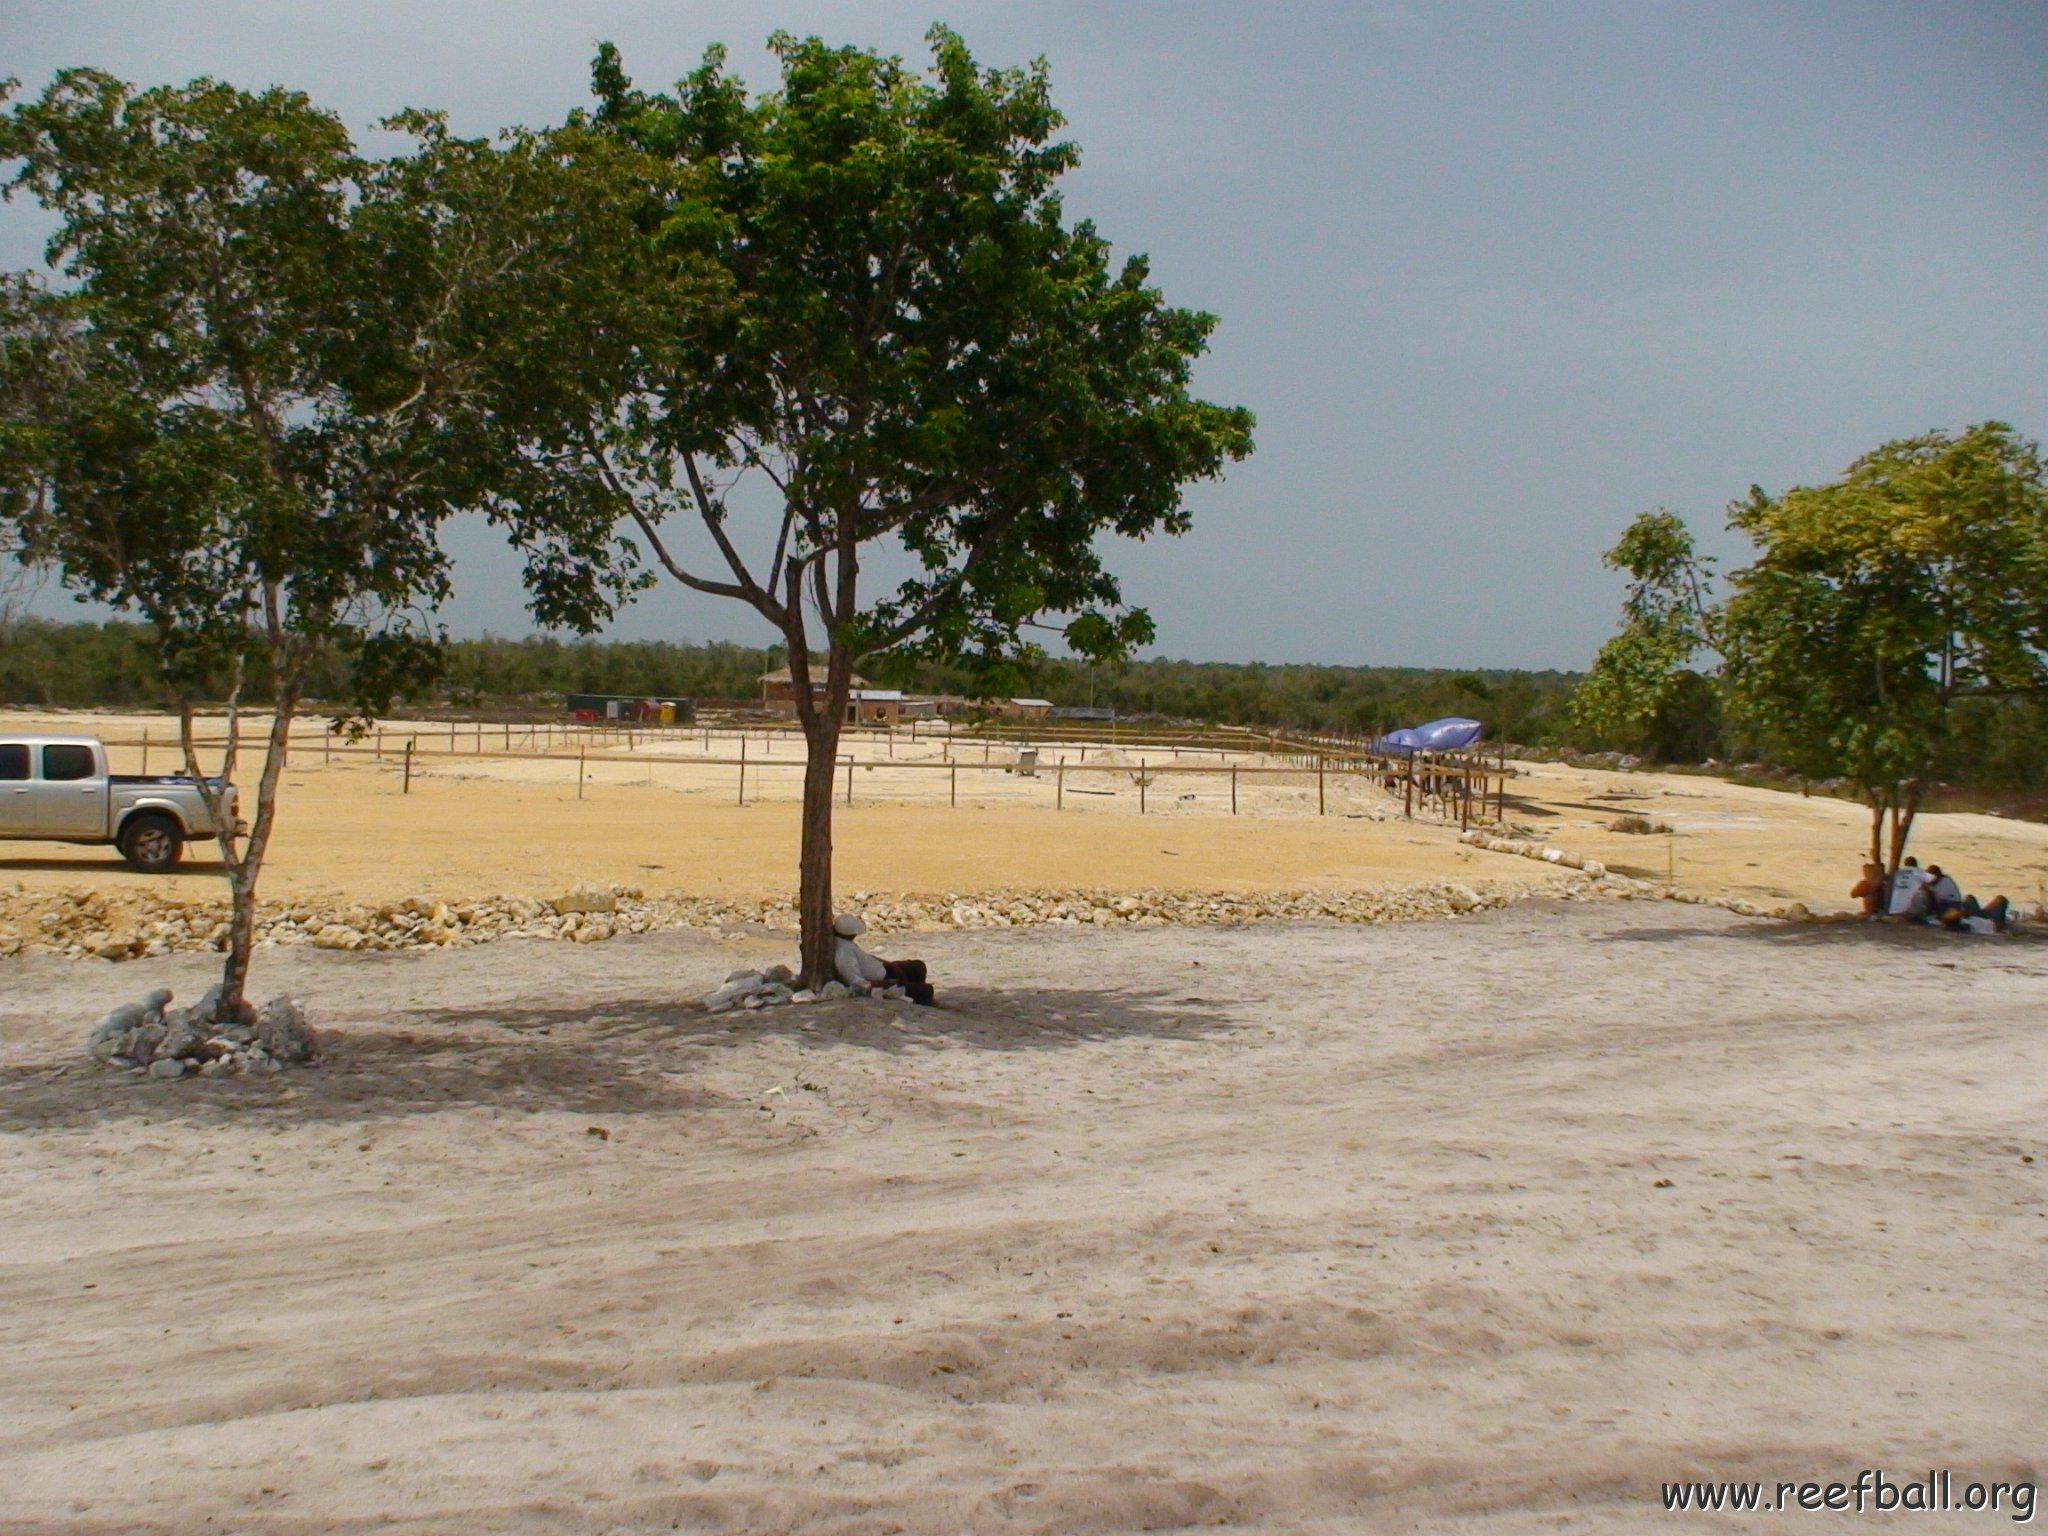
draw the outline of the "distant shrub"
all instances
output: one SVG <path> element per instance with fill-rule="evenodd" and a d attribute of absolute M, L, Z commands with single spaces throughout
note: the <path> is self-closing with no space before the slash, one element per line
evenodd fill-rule
<path fill-rule="evenodd" d="M 1644 835 L 1672 832 L 1672 828 L 1668 823 L 1660 822 L 1639 814 L 1625 815 L 1607 823 L 1607 830 L 1618 833 Z"/>

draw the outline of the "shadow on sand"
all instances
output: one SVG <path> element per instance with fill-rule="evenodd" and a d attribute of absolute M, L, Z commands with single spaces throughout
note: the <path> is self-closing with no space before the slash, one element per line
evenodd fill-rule
<path fill-rule="evenodd" d="M 1974 954 L 2019 951 L 2037 958 L 2048 946 L 2048 932 L 2035 925 L 2016 927 L 2004 935 L 1960 935 L 1931 925 L 1849 921 L 1820 923 L 1754 919 L 1721 926 L 1679 926 L 1634 928 L 1593 935 L 1592 943 L 1676 943 L 1716 937 L 1793 948 L 1840 948 L 1867 947 Z"/>
<path fill-rule="evenodd" d="M 323 1058 L 316 1066 L 260 1076 L 163 1082 L 94 1066 L 82 1056 L 0 1069 L 0 1133 L 75 1128 L 122 1117 L 265 1125 L 365 1121 L 475 1107 L 517 1112 L 563 1111 L 610 1115 L 702 1111 L 726 1102 L 691 1082 L 691 1067 L 706 1051 L 739 1049 L 778 1037 L 817 1051 L 1055 1050 L 1102 1042 L 1202 1039 L 1234 1027 L 1221 1010 L 1184 990 L 1034 989 L 1028 993 L 969 987 L 948 991 L 937 1008 L 857 1000 L 710 1015 L 695 999 L 613 998 L 549 1008 L 406 1009 L 372 1026 L 341 1018 L 323 1037 Z"/>
<path fill-rule="evenodd" d="M 72 873 L 87 881 L 111 873 L 138 874 L 119 856 L 96 856 L 93 850 L 87 849 L 72 857 L 49 856 L 0 857 L 0 874 L 31 872 Z M 191 850 L 199 845 L 188 845 L 185 855 L 171 873 L 175 875 L 207 875 L 224 876 L 225 870 L 218 858 L 196 858 Z"/>

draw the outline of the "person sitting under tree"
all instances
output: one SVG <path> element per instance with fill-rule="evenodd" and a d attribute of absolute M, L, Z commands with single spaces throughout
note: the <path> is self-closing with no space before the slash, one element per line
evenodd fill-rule
<path fill-rule="evenodd" d="M 1950 931 L 1985 934 L 2005 932 L 2009 917 L 2009 900 L 2002 895 L 1983 905 L 1972 895 L 1964 895 L 1956 881 L 1937 865 L 1929 865 L 1927 871 L 1930 878 L 1925 888 L 1929 906 L 1929 916 Z"/>
<path fill-rule="evenodd" d="M 856 993 L 863 993 L 876 988 L 899 987 L 913 1002 L 925 1006 L 935 1005 L 935 991 L 928 983 L 926 964 L 920 960 L 885 961 L 865 950 L 853 941 L 867 929 L 864 921 L 856 915 L 841 913 L 834 919 L 835 949 L 835 969 L 839 980 Z"/>
<path fill-rule="evenodd" d="M 1914 921 L 1924 920 L 1927 904 L 1923 893 L 1930 879 L 1928 873 L 1920 868 L 1917 858 L 1908 856 L 1891 878 L 1891 883 L 1887 913 L 1895 919 Z"/>

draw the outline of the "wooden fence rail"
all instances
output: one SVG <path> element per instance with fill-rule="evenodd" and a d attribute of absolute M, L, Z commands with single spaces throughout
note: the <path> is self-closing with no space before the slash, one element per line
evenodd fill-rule
<path fill-rule="evenodd" d="M 1402 795 L 1406 815 L 1434 804 L 1442 815 L 1465 823 L 1486 817 L 1489 800 L 1504 805 L 1496 766 L 1479 760 L 1286 754 L 1291 760 L 1265 765 L 1141 758 L 1137 763 L 972 761 L 955 758 L 861 761 L 845 757 L 847 803 L 854 799 L 854 768 L 904 775 L 940 773 L 948 776 L 949 802 L 958 805 L 959 773 L 1053 778 L 1056 809 L 1064 810 L 1068 777 L 1128 779 L 1138 791 L 1141 815 L 1149 812 L 1149 789 L 1163 777 L 1228 779 L 1232 815 L 1239 813 L 1238 786 L 1241 780 L 1314 778 L 1319 814 L 1327 814 L 1329 780 L 1371 780 Z M 591 756 L 587 740 L 573 737 L 558 748 L 508 750 L 487 738 L 481 751 L 467 744 L 477 738 L 472 727 L 453 738 L 430 732 L 380 730 L 358 743 L 340 742 L 323 735 L 319 748 L 323 761 L 356 757 L 399 764 L 406 787 L 423 768 L 429 747 L 440 757 L 490 761 L 576 763 L 579 798 L 590 768 L 609 766 L 651 770 L 658 766 L 737 769 L 739 802 L 745 803 L 748 768 L 759 786 L 765 773 L 781 768 L 801 773 L 805 759 L 748 756 L 749 736 L 742 736 L 737 757 L 634 752 L 631 756 Z M 107 740 L 109 748 L 172 748 L 181 759 L 182 749 L 146 738 Z M 220 749 L 225 739 L 196 741 L 198 747 Z"/>

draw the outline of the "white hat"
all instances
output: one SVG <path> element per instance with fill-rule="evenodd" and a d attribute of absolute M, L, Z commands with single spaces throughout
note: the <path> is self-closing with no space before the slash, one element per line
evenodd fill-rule
<path fill-rule="evenodd" d="M 834 918 L 833 929 L 836 935 L 849 938 L 855 937 L 866 931 L 866 923 L 857 915 L 842 913 Z"/>

